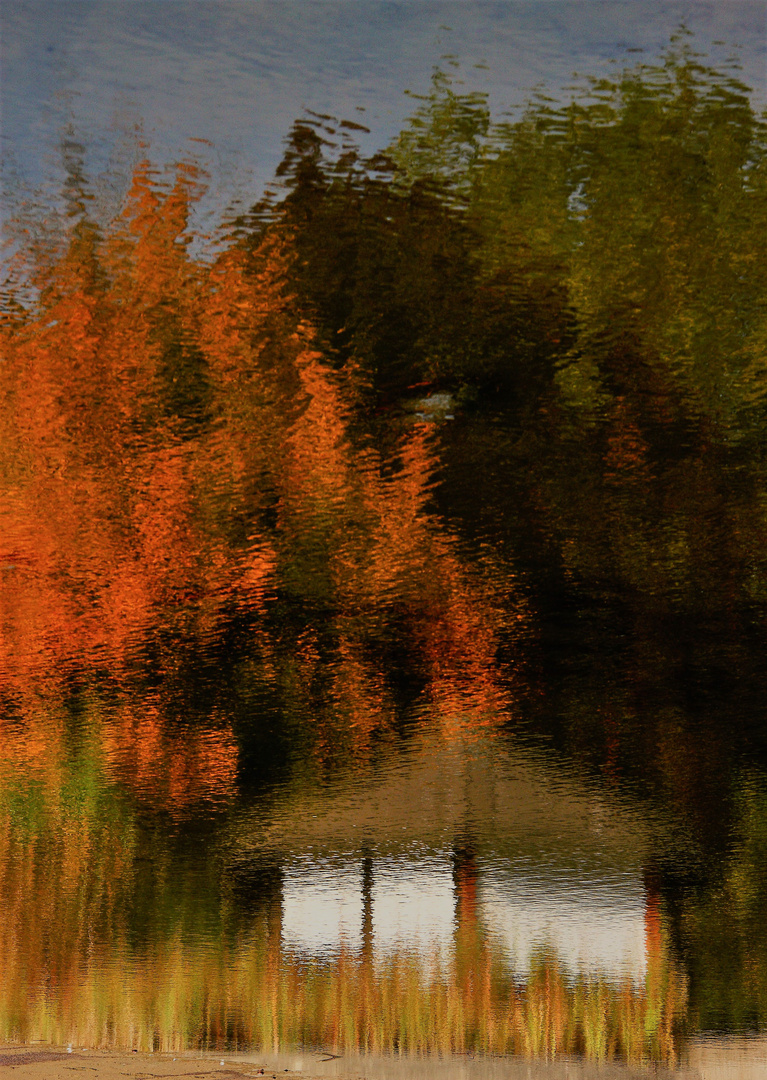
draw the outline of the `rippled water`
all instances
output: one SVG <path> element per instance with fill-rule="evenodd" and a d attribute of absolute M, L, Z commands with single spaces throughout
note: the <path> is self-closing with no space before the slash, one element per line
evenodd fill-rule
<path fill-rule="evenodd" d="M 205 236 L 192 234 L 206 179 L 199 160 L 156 165 L 150 142 L 135 142 L 135 168 L 107 218 L 101 183 L 88 174 L 88 143 L 70 128 L 60 146 L 66 181 L 54 200 L 13 206 L 0 372 L 0 1038 L 142 1048 L 331 1049 L 340 1053 L 477 1053 L 677 1063 L 691 1040 L 763 1033 L 767 1003 L 767 802 L 764 453 L 767 325 L 767 130 L 747 87 L 697 55 L 683 33 L 661 55 L 602 82 L 581 81 L 568 105 L 538 97 L 515 120 L 493 116 L 483 91 L 460 87 L 447 62 L 398 134 L 371 158 L 354 123 L 304 112 L 287 133 L 273 191 Z"/>

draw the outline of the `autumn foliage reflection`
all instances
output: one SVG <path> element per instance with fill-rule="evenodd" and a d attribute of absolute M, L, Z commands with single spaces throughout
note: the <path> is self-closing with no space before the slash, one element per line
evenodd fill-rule
<path fill-rule="evenodd" d="M 367 645 L 370 625 L 404 624 L 421 668 L 423 698 L 448 736 L 453 728 L 495 723 L 509 702 L 494 670 L 500 612 L 478 575 L 463 568 L 450 535 L 427 508 L 435 463 L 432 434 L 425 424 L 410 425 L 386 454 L 353 432 L 354 377 L 335 373 L 285 285 L 291 252 L 289 236 L 276 227 L 254 249 L 232 238 L 211 262 L 189 255 L 189 209 L 203 189 L 198 169 L 182 163 L 168 185 L 146 159 L 138 165 L 121 214 L 103 232 L 88 218 L 86 185 L 73 165 L 68 187 L 69 215 L 60 248 L 46 251 L 31 275 L 40 296 L 34 304 L 18 305 L 4 325 L 0 431 L 3 446 L 0 677 L 24 722 L 35 726 L 36 694 L 92 671 L 126 689 L 142 666 L 142 649 L 159 650 L 161 668 L 173 670 L 177 641 L 217 642 L 234 620 L 245 621 L 265 679 L 284 690 L 287 678 L 269 611 L 275 599 L 300 612 L 300 641 L 325 641 L 319 650 L 295 644 L 304 688 L 324 669 L 332 671 L 327 708 L 316 730 L 317 753 L 322 754 L 324 724 L 341 725 L 348 748 L 360 753 L 391 715 L 390 691 Z M 236 744 L 226 723 L 170 749 L 161 708 L 150 700 L 112 717 L 101 727 L 104 753 L 124 780 L 157 804 L 187 805 L 200 795 L 231 792 L 236 772 Z"/>

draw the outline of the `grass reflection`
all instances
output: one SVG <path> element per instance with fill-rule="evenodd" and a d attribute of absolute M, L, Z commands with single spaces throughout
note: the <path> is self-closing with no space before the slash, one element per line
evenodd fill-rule
<path fill-rule="evenodd" d="M 570 978 L 553 957 L 536 961 L 525 984 L 514 984 L 501 958 L 479 943 L 468 958 L 460 952 L 445 964 L 425 962 L 404 953 L 394 953 L 374 968 L 364 956 L 343 953 L 332 962 L 305 961 L 284 953 L 262 933 L 238 942 L 230 951 L 209 948 L 189 949 L 177 936 L 147 957 L 130 959 L 121 948 L 111 959 L 95 959 L 80 973 L 71 972 L 65 983 L 34 994 L 5 974 L 0 1021 L 4 1038 L 169 1051 L 204 1046 L 286 1050 L 300 1046 L 322 1047 L 336 1052 L 521 1054 L 538 1058 L 577 1053 L 598 1061 L 620 1056 L 632 1061 L 675 1061 L 676 1039 L 686 1006 L 685 979 L 665 961 L 658 979 L 643 987 L 597 979 Z"/>

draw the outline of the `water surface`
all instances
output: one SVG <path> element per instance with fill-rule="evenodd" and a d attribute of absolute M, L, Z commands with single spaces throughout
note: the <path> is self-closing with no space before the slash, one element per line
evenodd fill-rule
<path fill-rule="evenodd" d="M 610 79 L 581 79 L 566 102 L 538 94 L 505 119 L 445 60 L 400 127 L 372 148 L 357 119 L 303 111 L 288 123 L 273 187 L 203 235 L 195 209 L 216 187 L 199 156 L 160 159 L 150 139 L 123 134 L 135 162 L 105 201 L 86 133 L 69 126 L 58 146 L 64 180 L 56 194 L 13 206 L 0 371 L 0 891 L 0 1033 L 5 1040 L 138 1048 L 516 1055 L 675 1064 L 702 1039 L 763 1034 L 767 1001 L 765 562 L 766 130 L 756 94 L 679 30 L 659 57 L 621 59 Z"/>

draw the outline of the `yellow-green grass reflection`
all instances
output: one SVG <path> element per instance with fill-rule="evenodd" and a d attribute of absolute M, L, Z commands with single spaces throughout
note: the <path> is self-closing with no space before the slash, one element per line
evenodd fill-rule
<path fill-rule="evenodd" d="M 652 965 L 645 984 L 569 976 L 554 956 L 538 958 L 524 983 L 512 980 L 502 958 L 479 938 L 442 963 L 395 952 L 375 966 L 365 955 L 342 953 L 330 961 L 307 960 L 284 953 L 263 925 L 229 947 L 184 944 L 179 934 L 140 956 L 132 956 L 125 942 L 68 969 L 56 984 L 30 980 L 30 965 L 17 955 L 5 966 L 0 994 L 0 1029 L 3 1039 L 171 1051 L 200 1047 L 261 1048 L 275 1052 L 306 1045 L 341 1052 L 432 1054 L 471 1052 L 547 1057 L 577 1053 L 598 1061 L 618 1056 L 631 1060 L 675 1061 L 677 1033 L 686 1013 L 685 979 L 665 958 Z"/>

